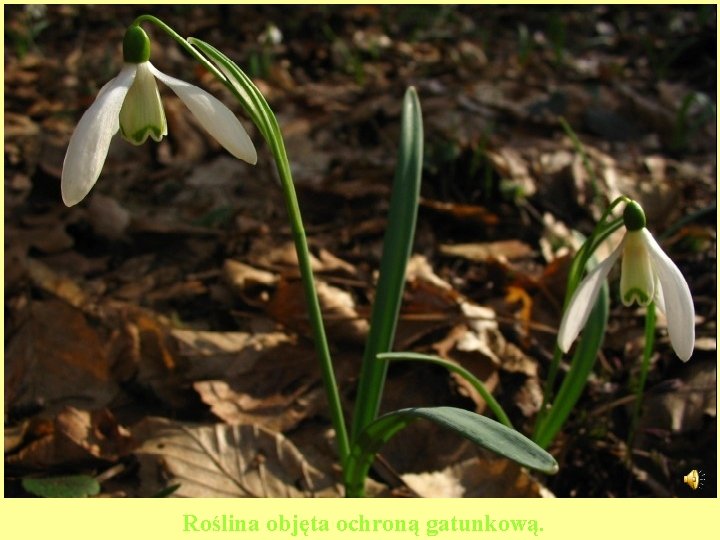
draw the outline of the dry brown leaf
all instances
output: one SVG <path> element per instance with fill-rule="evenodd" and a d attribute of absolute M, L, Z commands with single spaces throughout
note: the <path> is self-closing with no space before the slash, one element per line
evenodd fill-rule
<path fill-rule="evenodd" d="M 238 261 L 227 259 L 223 265 L 223 276 L 225 281 L 230 287 L 243 301 L 252 306 L 261 307 L 268 301 L 269 297 L 268 289 L 276 284 L 279 278 L 276 274 L 263 270 L 254 267 Z"/>
<path fill-rule="evenodd" d="M 461 308 L 468 321 L 469 332 L 460 338 L 456 345 L 457 349 L 463 352 L 476 351 L 490 358 L 500 366 L 503 370 L 514 373 L 521 373 L 529 377 L 537 377 L 537 363 L 523 354 L 521 350 L 513 344 L 507 341 L 499 330 L 494 310 L 464 302 Z"/>
<path fill-rule="evenodd" d="M 8 454 L 19 448 L 23 441 L 30 425 L 30 421 L 26 419 L 13 426 L 5 426 L 4 431 L 4 453 Z"/>
<path fill-rule="evenodd" d="M 561 221 L 557 219 L 549 212 L 544 212 L 542 219 L 544 227 L 542 235 L 539 240 L 542 255 L 546 262 L 549 263 L 558 257 L 562 257 L 575 252 L 580 249 L 582 243 L 577 235 L 573 234 L 571 230 Z"/>
<path fill-rule="evenodd" d="M 415 474 L 403 474 L 402 478 L 410 488 L 423 497 L 449 497 L 453 498 L 466 497 L 515 497 L 519 498 L 538 497 L 552 497 L 553 495 L 524 469 L 506 459 L 497 457 L 491 458 L 475 457 L 438 471 Z"/>
<path fill-rule="evenodd" d="M 447 256 L 464 258 L 473 261 L 481 261 L 493 260 L 504 261 L 523 258 L 533 257 L 534 253 L 531 247 L 523 242 L 514 239 L 483 243 L 457 244 L 453 245 L 441 244 L 439 248 L 441 254 Z"/>
<path fill-rule="evenodd" d="M 357 271 L 356 267 L 346 261 L 338 257 L 325 248 L 320 248 L 318 251 L 318 257 L 321 264 L 320 272 L 327 274 L 339 275 L 349 277 L 357 277 Z"/>
<path fill-rule="evenodd" d="M 128 431 L 117 423 L 113 415 L 106 409 L 91 411 L 77 409 L 73 407 L 66 407 L 58 415 L 53 422 L 50 432 L 32 442 L 15 454 L 7 458 L 9 463 L 31 467 L 51 467 L 66 463 L 79 462 L 94 458 L 110 461 L 116 460 L 119 456 L 126 455 L 134 443 Z"/>
<path fill-rule="evenodd" d="M 354 300 L 348 292 L 319 280 L 316 285 L 317 292 L 326 325 L 328 336 L 337 341 L 358 344 L 363 344 L 368 330 L 368 322 L 359 315 L 356 309 Z M 269 315 L 289 328 L 308 334 L 310 330 L 304 294 L 304 288 L 300 281 L 281 279 L 266 308 Z"/>
<path fill-rule="evenodd" d="M 108 313 L 112 310 L 111 315 L 115 329 L 110 340 L 110 355 L 112 359 L 114 377 L 118 380 L 133 384 L 144 390 L 150 390 L 154 395 L 165 403 L 180 409 L 189 406 L 188 397 L 193 394 L 184 384 L 183 374 L 188 368 L 179 354 L 177 344 L 171 333 L 170 325 L 147 310 L 127 305 L 109 306 Z"/>
<path fill-rule="evenodd" d="M 294 341 L 286 334 L 282 332 L 249 333 L 245 332 L 220 332 L 173 329 L 172 333 L 177 351 L 184 363 L 184 377 L 190 381 L 221 378 L 231 380 L 251 377 L 263 368 L 262 364 L 268 364 L 272 367 L 273 357 L 279 358 L 289 349 L 294 348 Z"/>
<path fill-rule="evenodd" d="M 396 335 L 395 344 L 396 350 L 410 350 L 414 344 L 427 335 L 446 329 L 450 329 L 457 322 L 460 315 L 458 305 L 459 293 L 448 283 L 436 275 L 426 258 L 422 256 L 414 256 L 409 260 L 406 273 L 407 279 L 406 291 Z"/>
<path fill-rule="evenodd" d="M 4 130 L 4 134 L 6 138 L 13 139 L 17 137 L 30 136 L 34 136 L 40 134 L 40 126 L 34 122 L 28 116 L 10 111 L 6 111 L 5 115 Z"/>
<path fill-rule="evenodd" d="M 535 182 L 529 171 L 528 164 L 525 159 L 518 150 L 510 147 L 502 147 L 496 151 L 488 149 L 485 151 L 488 158 L 491 162 L 502 179 L 508 180 L 520 189 L 524 196 L 532 196 L 537 190 Z"/>
<path fill-rule="evenodd" d="M 280 430 L 291 429 L 307 416 L 314 414 L 325 398 L 319 387 L 319 374 L 315 351 L 303 342 L 298 344 L 283 332 L 250 333 L 174 330 L 173 334 L 183 366 L 182 377 L 191 384 L 201 398 L 219 418 L 230 424 L 253 423 Z"/>
<path fill-rule="evenodd" d="M 422 312 L 436 315 L 434 323 L 432 318 L 414 321 L 414 326 L 424 324 L 426 328 L 432 327 L 434 332 L 445 326 L 448 330 L 446 336 L 431 346 L 439 356 L 456 361 L 485 383 L 491 392 L 498 383 L 498 370 L 513 373 L 519 373 L 526 377 L 517 395 L 525 400 L 518 406 L 529 416 L 541 405 L 536 398 L 539 386 L 537 362 L 524 354 L 521 349 L 506 339 L 499 328 L 496 312 L 488 307 L 475 305 L 453 290 L 450 284 L 435 275 L 427 262 L 421 258 L 412 258 L 409 265 L 408 278 L 409 305 Z M 484 410 L 486 404 L 475 390 L 462 379 L 455 377 L 464 394 L 475 402 L 479 411 Z M 398 331 L 399 336 L 403 336 L 410 321 L 402 319 Z M 399 341 L 399 350 L 408 350 L 411 343 Z M 415 305 L 421 298 L 423 304 Z M 418 290 L 425 292 L 418 297 Z"/>
<path fill-rule="evenodd" d="M 110 366 L 103 339 L 89 324 L 82 312 L 58 300 L 32 301 L 26 319 L 10 339 L 6 349 L 5 370 L 5 408 L 36 406 L 45 407 L 45 413 L 52 415 L 67 405 L 97 409 L 110 402 L 118 390 L 111 376 Z M 58 321 L 62 321 L 62 332 L 58 328 Z"/>
<path fill-rule="evenodd" d="M 198 381 L 192 385 L 200 395 L 203 402 L 211 406 L 211 410 L 218 418 L 231 425 L 256 424 L 275 431 L 284 432 L 297 426 L 301 420 L 315 413 L 324 396 L 321 388 L 308 388 L 316 381 L 305 381 L 302 385 L 290 392 L 285 394 L 278 392 L 260 396 L 256 396 L 246 392 L 236 392 L 226 381 Z"/>
<path fill-rule="evenodd" d="M 171 485 L 181 485 L 172 495 L 178 497 L 253 497 L 257 498 L 278 497 L 336 497 L 341 494 L 336 480 L 311 466 L 292 443 L 279 433 L 253 425 L 232 426 L 220 424 L 201 426 L 181 423 L 159 418 L 148 418 L 132 431 L 139 436 L 145 434 L 143 443 L 135 452 L 141 463 L 142 489 L 149 495 Z"/>
<path fill-rule="evenodd" d="M 420 203 L 423 207 L 431 209 L 439 213 L 450 216 L 458 220 L 481 223 L 487 225 L 495 225 L 499 223 L 499 217 L 482 206 L 463 204 L 459 204 L 450 202 L 421 199 Z"/>
<path fill-rule="evenodd" d="M 119 424 L 111 412 L 107 408 L 95 411 L 82 410 L 67 406 L 55 419 L 55 430 L 56 436 L 64 445 L 63 439 L 82 450 L 88 455 L 106 460 L 114 460 L 127 453 L 132 443 L 129 431 Z"/>
<path fill-rule="evenodd" d="M 238 261 L 227 259 L 223 266 L 226 279 L 236 292 L 245 292 L 246 289 L 257 285 L 274 285 L 279 279 L 277 275 L 267 271 L 258 269 Z"/>
<path fill-rule="evenodd" d="M 248 254 L 248 259 L 252 265 L 256 267 L 272 269 L 279 268 L 296 270 L 298 266 L 298 260 L 294 245 L 291 241 L 279 243 L 275 238 L 264 235 L 254 238 Z M 312 270 L 315 272 L 319 271 L 321 266 L 319 261 L 311 253 L 310 257 Z"/>
<path fill-rule="evenodd" d="M 87 296 L 83 288 L 79 283 L 68 277 L 61 275 L 39 260 L 31 258 L 27 258 L 24 262 L 29 276 L 34 285 L 43 290 L 63 300 L 72 306 L 79 308 L 85 306 L 88 302 Z"/>
<path fill-rule="evenodd" d="M 657 393 L 649 393 L 645 398 L 644 409 L 645 413 L 640 422 L 642 428 L 652 428 L 669 429 L 675 432 L 684 432 L 702 428 L 704 416 L 715 417 L 717 413 L 716 366 L 714 362 L 695 362 L 684 366 L 682 377 L 677 388 L 667 392 Z"/>

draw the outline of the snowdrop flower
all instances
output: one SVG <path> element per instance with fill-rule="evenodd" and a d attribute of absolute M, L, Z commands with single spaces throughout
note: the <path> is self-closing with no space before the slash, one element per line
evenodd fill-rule
<path fill-rule="evenodd" d="M 63 201 L 68 206 L 75 205 L 85 197 L 98 179 L 108 152 L 112 137 L 119 131 L 124 139 L 138 146 L 150 137 L 159 142 L 167 133 L 167 124 L 157 85 L 156 78 L 171 88 L 190 110 L 202 126 L 224 147 L 234 156 L 252 164 L 256 163 L 257 155 L 253 144 L 245 130 L 232 112 L 216 98 L 198 87 L 166 75 L 158 70 L 149 62 L 150 52 L 150 42 L 146 33 L 138 26 L 131 26 L 126 32 L 123 42 L 124 65 L 119 74 L 102 88 L 92 106 L 85 112 L 71 137 L 63 165 L 61 188 Z"/>
<path fill-rule="evenodd" d="M 586 323 L 601 287 L 614 263 L 622 255 L 620 291 L 623 304 L 629 306 L 636 302 L 641 306 L 647 306 L 654 301 L 657 308 L 665 314 L 672 348 L 682 361 L 687 361 L 693 352 L 695 337 L 693 300 L 688 286 L 679 269 L 663 251 L 645 226 L 645 216 L 641 207 L 633 201 L 627 204 L 623 214 L 626 233 L 618 246 L 609 257 L 592 270 L 578 286 L 565 311 L 558 335 L 558 344 L 561 350 L 567 351 Z"/>

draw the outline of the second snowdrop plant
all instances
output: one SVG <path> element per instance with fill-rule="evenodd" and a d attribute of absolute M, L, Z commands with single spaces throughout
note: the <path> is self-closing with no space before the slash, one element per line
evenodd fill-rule
<path fill-rule="evenodd" d="M 167 124 L 156 81 L 158 79 L 171 88 L 206 130 L 235 157 L 253 164 L 257 162 L 257 154 L 251 139 L 235 115 L 215 97 L 198 87 L 167 75 L 156 68 L 150 61 L 150 41 L 144 30 L 135 24 L 127 29 L 123 42 L 124 64 L 119 74 L 101 89 L 94 103 L 83 115 L 70 140 L 64 161 L 61 182 L 61 191 L 63 200 L 67 206 L 76 205 L 87 195 L 99 177 L 113 137 L 119 131 L 124 139 L 136 145 L 144 143 L 148 136 L 159 142 L 167 133 Z"/>
<path fill-rule="evenodd" d="M 637 202 L 623 196 L 616 199 L 608 208 L 593 232 L 587 239 L 575 257 L 569 273 L 566 300 L 557 339 L 557 345 L 545 384 L 542 408 L 538 416 L 533 439 L 542 447 L 549 445 L 569 415 L 580 396 L 600 349 L 608 318 L 608 292 L 607 279 L 616 262 L 621 259 L 619 292 L 622 303 L 626 306 L 636 304 L 646 308 L 645 343 L 630 432 L 630 441 L 637 420 L 654 343 L 656 308 L 665 315 L 671 346 L 680 360 L 688 361 L 693 352 L 695 340 L 695 319 L 693 299 L 688 284 L 676 264 L 667 256 L 646 226 L 646 219 L 643 209 Z M 607 258 L 598 263 L 593 261 L 593 255 L 598 247 L 620 228 L 626 229 L 622 239 Z M 554 393 L 554 384 L 562 354 L 568 352 L 580 334 L 581 339 L 570 362 L 570 368 L 558 390 Z M 622 216 L 612 220 L 611 213 L 620 203 L 625 205 Z M 584 278 L 585 269 L 594 265 Z"/>
<path fill-rule="evenodd" d="M 637 202 L 631 201 L 626 204 L 623 215 L 623 222 L 626 232 L 622 240 L 609 257 L 596 266 L 578 286 L 565 309 L 558 335 L 558 344 L 563 352 L 567 352 L 585 324 L 598 296 L 601 287 L 618 258 L 622 257 L 620 285 L 620 295 L 623 305 L 629 306 L 636 302 L 639 306 L 647 307 L 653 303 L 666 316 L 670 341 L 675 352 L 682 361 L 688 361 L 693 351 L 695 338 L 694 319 L 694 306 L 689 286 L 677 266 L 664 252 L 647 228 L 644 211 Z"/>

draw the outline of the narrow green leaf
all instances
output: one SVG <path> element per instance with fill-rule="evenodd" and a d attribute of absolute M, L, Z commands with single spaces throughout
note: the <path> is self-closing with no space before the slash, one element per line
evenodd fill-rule
<path fill-rule="evenodd" d="M 513 427 L 507 415 L 499 404 L 487 389 L 482 381 L 477 378 L 469 371 L 460 365 L 436 356 L 407 352 L 397 352 L 393 353 L 382 353 L 378 355 L 378 359 L 392 361 L 419 361 L 437 364 L 462 377 L 476 389 L 491 410 L 502 424 L 512 429 Z"/>
<path fill-rule="evenodd" d="M 23 488 L 28 492 L 39 497 L 52 498 L 79 498 L 97 495 L 100 491 L 100 486 L 97 480 L 87 475 L 74 475 L 72 476 L 63 476 L 48 478 L 24 478 L 22 481 Z"/>
<path fill-rule="evenodd" d="M 543 448 L 547 448 L 561 428 L 581 395 L 597 357 L 607 325 L 609 307 L 609 296 L 607 283 L 604 283 L 595 305 L 588 319 L 571 362 L 571 366 L 561 385 L 554 402 L 548 412 L 538 424 L 533 438 L 536 443 Z"/>
<path fill-rule="evenodd" d="M 361 369 L 351 434 L 351 439 L 377 417 L 387 371 L 387 362 L 377 360 L 377 354 L 390 351 L 393 343 L 405 282 L 405 274 L 413 243 L 418 207 L 423 159 L 423 128 L 421 107 L 416 91 L 411 87 L 406 91 L 404 99 L 398 162 L 396 167 L 390 204 L 387 230 L 384 240 L 376 297 L 371 316 L 369 336 L 365 348 Z"/>
<path fill-rule="evenodd" d="M 426 407 L 401 409 L 380 417 L 367 426 L 359 436 L 353 448 L 353 457 L 346 473 L 346 484 L 349 496 L 361 496 L 363 492 L 364 480 L 377 452 L 383 444 L 399 431 L 417 419 L 429 420 L 460 435 L 481 446 L 527 467 L 549 474 L 555 474 L 559 466 L 553 457 L 529 439 L 517 431 L 488 418 L 463 409 L 451 407 Z"/>

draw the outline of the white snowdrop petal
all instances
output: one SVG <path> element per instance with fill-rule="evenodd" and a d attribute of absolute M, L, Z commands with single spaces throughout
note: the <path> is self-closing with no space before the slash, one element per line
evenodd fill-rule
<path fill-rule="evenodd" d="M 660 284 L 656 273 L 655 275 L 656 281 L 654 302 L 658 310 L 664 314 L 666 313 L 666 309 L 664 297 L 662 290 L 662 286 Z"/>
<path fill-rule="evenodd" d="M 119 128 L 119 113 L 126 95 L 135 77 L 137 66 L 133 64 L 126 64 L 118 75 L 102 88 L 93 104 L 83 115 L 70 139 L 63 165 L 61 181 L 61 192 L 64 203 L 68 206 L 73 206 L 84 198 L 98 179 L 105 161 L 111 140 Z"/>
<path fill-rule="evenodd" d="M 692 296 L 688 285 L 679 269 L 675 264 L 664 252 L 650 233 L 645 228 L 642 232 L 647 245 L 649 254 L 652 260 L 653 266 L 661 287 L 670 340 L 673 348 L 678 357 L 683 361 L 688 361 L 693 352 L 695 341 L 695 314 Z"/>
<path fill-rule="evenodd" d="M 149 68 L 158 79 L 169 86 L 190 110 L 205 129 L 224 147 L 234 156 L 254 165 L 257 161 L 257 154 L 254 146 L 249 136 L 235 115 L 215 97 L 200 88 L 169 76 L 161 72 L 149 63 Z"/>
<path fill-rule="evenodd" d="M 595 267 L 580 283 L 567 306 L 563 316 L 558 334 L 558 345 L 563 352 L 567 352 L 585 325 L 604 281 L 621 253 L 625 242 L 625 238 L 610 256 Z"/>

